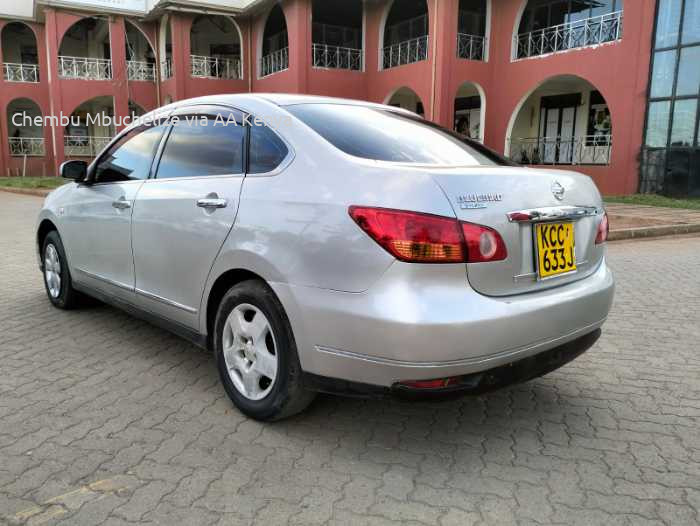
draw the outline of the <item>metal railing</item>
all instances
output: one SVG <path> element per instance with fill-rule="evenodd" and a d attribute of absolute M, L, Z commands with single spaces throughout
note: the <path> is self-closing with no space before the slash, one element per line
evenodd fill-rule
<path fill-rule="evenodd" d="M 289 48 L 286 47 L 263 56 L 260 60 L 260 78 L 265 77 L 289 68 Z"/>
<path fill-rule="evenodd" d="M 427 59 L 428 55 L 428 34 L 420 37 L 383 47 L 383 69 L 385 69 L 413 63 Z"/>
<path fill-rule="evenodd" d="M 65 79 L 96 80 L 108 80 L 112 79 L 112 63 L 110 59 L 81 57 L 59 56 L 58 73 L 59 77 Z"/>
<path fill-rule="evenodd" d="M 241 79 L 241 62 L 239 58 L 231 58 L 233 59 L 194 55 L 190 55 L 191 69 L 191 76 L 194 78 L 219 79 Z"/>
<path fill-rule="evenodd" d="M 566 23 L 516 35 L 514 39 L 514 59 L 525 58 L 563 51 L 570 49 L 596 45 L 618 40 L 622 37 L 623 10 L 573 22 Z"/>
<path fill-rule="evenodd" d="M 610 163 L 612 146 L 612 135 L 591 135 L 567 138 L 557 137 L 541 137 L 509 139 L 509 157 L 520 164 L 529 165 L 577 165 L 581 164 L 600 165 L 606 165 Z"/>
<path fill-rule="evenodd" d="M 3 63 L 3 72 L 4 80 L 10 82 L 20 82 L 39 83 L 39 66 L 36 64 L 10 63 Z"/>
<path fill-rule="evenodd" d="M 110 142 L 111 138 L 109 137 L 83 136 L 68 136 L 64 136 L 64 154 L 68 157 L 95 157 Z"/>
<path fill-rule="evenodd" d="M 10 155 L 13 156 L 24 156 L 41 157 L 45 155 L 44 144 L 44 138 L 36 138 L 22 137 L 16 138 L 14 137 L 9 139 Z"/>
<path fill-rule="evenodd" d="M 363 67 L 363 50 L 345 47 L 328 45 L 317 43 L 312 43 L 312 61 L 313 67 L 320 68 L 339 69 L 362 71 Z"/>
<path fill-rule="evenodd" d="M 485 36 L 473 35 L 461 33 L 458 33 L 457 38 L 457 56 L 462 59 L 482 61 L 485 60 L 486 38 Z"/>
<path fill-rule="evenodd" d="M 161 80 L 166 80 L 172 77 L 172 63 L 171 59 L 161 60 L 160 66 L 160 70 Z"/>
<path fill-rule="evenodd" d="M 156 64 L 143 61 L 127 61 L 127 69 L 128 79 L 134 81 L 144 81 L 155 82 L 156 78 Z"/>

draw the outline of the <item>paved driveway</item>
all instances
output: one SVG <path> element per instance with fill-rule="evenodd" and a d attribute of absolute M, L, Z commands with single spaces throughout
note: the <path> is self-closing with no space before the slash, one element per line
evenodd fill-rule
<path fill-rule="evenodd" d="M 273 425 L 262 425 L 241 416 L 226 398 L 210 356 L 169 334 L 105 306 L 67 313 L 52 308 L 45 298 L 33 251 L 33 223 L 41 199 L 0 193 L 0 522 L 87 524 L 141 522 L 176 524 L 469 524 L 473 523 L 650 524 L 697 524 L 700 515 L 700 238 L 681 238 L 611 245 L 609 255 L 619 283 L 614 309 L 599 344 L 580 359 L 545 378 L 487 396 L 436 404 L 364 401 L 321 396 L 304 415 Z"/>

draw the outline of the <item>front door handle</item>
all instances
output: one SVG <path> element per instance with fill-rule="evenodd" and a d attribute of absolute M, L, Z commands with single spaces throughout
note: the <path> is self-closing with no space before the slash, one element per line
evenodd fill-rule
<path fill-rule="evenodd" d="M 225 208 L 227 205 L 227 200 L 222 198 L 216 198 L 208 197 L 197 200 L 197 206 L 203 208 Z"/>
<path fill-rule="evenodd" d="M 112 207 L 119 210 L 122 210 L 131 208 L 131 202 L 127 200 L 126 200 L 124 196 L 123 195 L 120 199 L 112 202 Z"/>

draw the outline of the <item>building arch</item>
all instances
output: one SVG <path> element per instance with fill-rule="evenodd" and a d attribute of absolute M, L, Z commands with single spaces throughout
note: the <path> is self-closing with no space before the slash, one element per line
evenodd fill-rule
<path fill-rule="evenodd" d="M 243 36 L 239 26 L 231 16 L 203 14 L 195 17 L 190 27 L 190 49 L 191 73 L 193 77 L 234 79 L 243 78 Z M 236 37 L 231 39 L 231 35 Z"/>
<path fill-rule="evenodd" d="M 454 110 L 454 130 L 473 139 L 483 142 L 485 134 L 486 112 L 486 98 L 484 89 L 478 83 L 471 81 L 466 81 L 461 84 L 457 90 L 455 97 Z"/>
<path fill-rule="evenodd" d="M 257 47 L 259 60 L 258 67 L 258 77 L 261 78 L 289 68 L 289 48 L 288 29 L 285 14 L 280 4 L 276 3 L 268 12 L 263 25 L 263 31 L 259 33 L 259 38 Z"/>
<path fill-rule="evenodd" d="M 84 101 L 75 107 L 69 117 L 69 123 L 64 129 L 64 153 L 66 158 L 91 158 L 96 156 L 110 141 L 115 134 L 115 127 L 113 123 L 107 122 L 102 117 L 114 117 L 114 98 L 110 95 L 94 96 Z"/>
<path fill-rule="evenodd" d="M 429 47 L 427 38 L 430 33 L 430 21 L 428 4 L 426 0 L 392 0 L 385 7 L 380 20 L 379 29 L 378 63 L 380 70 L 424 60 L 429 56 Z"/>
<path fill-rule="evenodd" d="M 613 108 L 609 106 L 605 94 L 592 82 L 577 75 L 561 74 L 548 77 L 534 84 L 518 102 L 510 116 L 505 137 L 504 152 L 513 159 L 524 164 L 576 164 L 607 165 L 611 161 L 614 115 Z"/>
<path fill-rule="evenodd" d="M 467 59 L 488 61 L 489 55 L 489 48 L 491 25 L 491 16 L 492 0 L 459 0 L 457 21 L 458 43 L 458 57 Z M 476 38 L 471 37 L 482 37 L 483 40 Z"/>
<path fill-rule="evenodd" d="M 419 95 L 412 89 L 406 86 L 402 86 L 389 93 L 384 100 L 384 104 L 397 107 L 411 111 L 421 116 L 425 116 L 425 110 L 424 105 Z"/>
<path fill-rule="evenodd" d="M 38 67 L 39 63 L 39 57 L 37 44 L 38 40 L 37 35 L 33 27 L 23 22 L 10 22 L 3 27 L 0 36 L 0 44 L 2 47 L 2 53 L 3 61 L 9 69 L 6 74 L 12 75 L 14 81 L 20 81 L 39 82 L 39 77 Z"/>
<path fill-rule="evenodd" d="M 6 107 L 6 121 L 10 156 L 15 157 L 41 157 L 45 156 L 43 113 L 40 105 L 31 98 L 19 97 L 10 101 Z"/>

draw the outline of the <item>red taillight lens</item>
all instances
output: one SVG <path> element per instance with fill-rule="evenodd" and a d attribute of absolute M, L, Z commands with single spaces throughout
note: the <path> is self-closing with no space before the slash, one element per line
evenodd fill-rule
<path fill-rule="evenodd" d="M 597 235 L 596 237 L 595 244 L 600 244 L 606 242 L 608 237 L 609 231 L 609 223 L 607 213 L 604 213 L 601 221 L 598 227 Z"/>
<path fill-rule="evenodd" d="M 505 244 L 498 232 L 485 226 L 460 222 L 455 219 L 414 212 L 380 208 L 351 206 L 348 213 L 364 231 L 397 259 L 408 262 L 433 263 L 487 262 L 505 259 L 507 255 Z"/>
<path fill-rule="evenodd" d="M 472 263 L 498 261 L 503 260 L 507 257 L 507 250 L 504 242 L 499 233 L 495 230 L 485 226 L 463 222 L 461 224 L 464 237 L 466 243 L 468 256 L 467 262 Z"/>
<path fill-rule="evenodd" d="M 462 237 L 457 220 L 427 214 L 379 208 L 351 206 L 348 213 L 362 229 L 397 259 L 409 262 L 438 263 L 452 263 L 464 261 Z"/>

